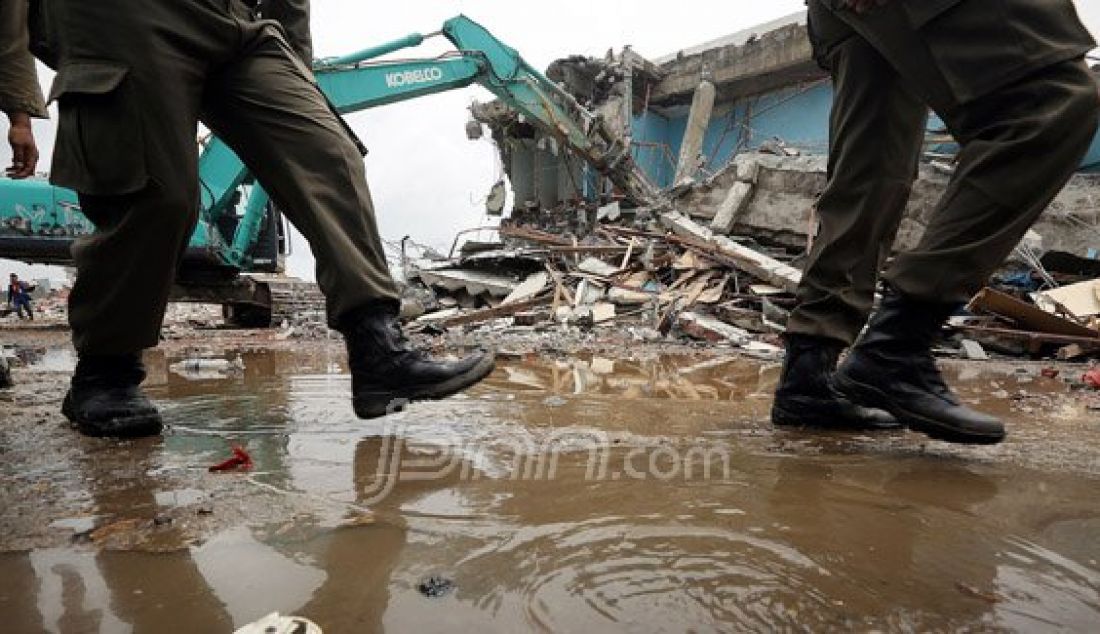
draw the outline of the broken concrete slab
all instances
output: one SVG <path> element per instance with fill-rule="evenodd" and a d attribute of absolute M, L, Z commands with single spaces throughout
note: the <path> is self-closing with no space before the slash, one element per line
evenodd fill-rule
<path fill-rule="evenodd" d="M 806 27 L 806 11 L 802 11 L 768 24 L 758 25 L 748 30 L 706 43 L 668 57 L 654 60 L 665 74 L 652 92 L 652 101 L 663 105 L 688 104 L 698 84 L 698 78 L 707 73 L 717 89 L 719 101 L 726 102 L 750 95 L 754 95 L 798 82 L 804 82 L 826 76 L 813 59 L 812 48 Z"/>
<path fill-rule="evenodd" d="M 612 287 L 608 292 L 608 300 L 612 303 L 618 305 L 639 305 L 648 303 L 658 296 L 654 293 L 650 293 L 626 289 L 618 287 Z"/>
<path fill-rule="evenodd" d="M 603 277 L 609 277 L 614 275 L 619 272 L 618 268 L 599 259 L 595 258 L 585 258 L 576 268 L 582 272 Z"/>
<path fill-rule="evenodd" d="M 677 318 L 677 324 L 684 333 L 694 338 L 715 343 L 730 342 L 739 346 L 749 344 L 752 340 L 751 334 L 745 330 L 723 322 L 713 317 L 693 312 L 683 312 Z"/>
<path fill-rule="evenodd" d="M 797 288 L 802 276 L 801 271 L 782 262 L 753 250 L 723 236 L 717 236 L 710 230 L 701 226 L 679 211 L 671 211 L 661 215 L 661 222 L 677 235 L 697 240 L 716 249 L 736 261 L 738 267 L 759 278 L 793 293 Z"/>
<path fill-rule="evenodd" d="M 702 80 L 695 89 L 682 142 L 676 171 L 673 181 L 676 186 L 693 179 L 701 166 L 701 155 L 704 138 L 709 125 L 714 106 L 716 94 L 715 86 L 707 80 Z"/>
<path fill-rule="evenodd" d="M 574 307 L 590 306 L 604 298 L 606 294 L 606 290 L 604 286 L 598 283 L 588 279 L 582 279 L 576 290 L 573 303 Z"/>
<path fill-rule="evenodd" d="M 416 319 L 415 322 L 420 323 L 424 323 L 441 322 L 453 317 L 457 316 L 461 313 L 461 309 L 455 307 L 454 307 L 426 314 Z"/>
<path fill-rule="evenodd" d="M 753 153 L 743 153 L 734 157 L 733 162 L 735 166 L 737 180 L 744 183 L 755 185 L 759 176 L 760 170 L 760 163 Z"/>
<path fill-rule="evenodd" d="M 719 207 L 710 226 L 711 230 L 727 236 L 732 230 L 740 216 L 748 206 L 751 200 L 754 188 L 751 183 L 738 181 L 730 188 L 726 198 Z"/>
<path fill-rule="evenodd" d="M 605 222 L 603 221 L 613 222 L 618 221 L 622 214 L 621 211 L 621 205 L 619 201 L 615 201 L 607 205 L 600 207 L 597 211 L 596 222 Z"/>
<path fill-rule="evenodd" d="M 502 305 L 506 305 L 528 300 L 542 292 L 547 286 L 549 282 L 549 274 L 545 271 L 541 271 L 531 275 L 503 300 Z"/>
<path fill-rule="evenodd" d="M 502 275 L 473 270 L 452 268 L 446 269 L 420 270 L 419 275 L 425 284 L 451 291 L 465 290 L 469 295 L 474 297 L 486 294 L 493 297 L 504 298 L 511 294 L 519 284 L 512 278 Z"/>
<path fill-rule="evenodd" d="M 979 342 L 969 339 L 964 339 L 960 344 L 964 354 L 969 360 L 988 360 L 989 356 Z"/>
<path fill-rule="evenodd" d="M 617 314 L 617 309 L 614 304 L 605 302 L 600 302 L 592 305 L 592 314 L 594 323 L 597 324 L 613 320 Z"/>
<path fill-rule="evenodd" d="M 810 211 L 827 182 L 827 156 L 782 157 L 747 151 L 733 158 L 733 163 L 677 200 L 677 207 L 701 222 L 711 223 L 734 183 L 744 181 L 740 161 L 751 160 L 758 164 L 753 197 L 738 218 L 731 232 L 753 236 L 763 242 L 793 248 L 805 248 L 808 236 L 817 230 Z M 1072 254 L 1083 258 L 1096 245 L 1096 232 L 1080 230 L 1085 226 L 1100 227 L 1100 205 L 1096 204 L 1100 183 L 1100 174 L 1080 173 L 1074 175 L 1035 224 L 1034 230 L 1043 237 L 1043 251 Z M 917 245 L 947 186 L 948 178 L 926 165 L 921 165 L 894 247 L 897 251 L 911 249 Z"/>

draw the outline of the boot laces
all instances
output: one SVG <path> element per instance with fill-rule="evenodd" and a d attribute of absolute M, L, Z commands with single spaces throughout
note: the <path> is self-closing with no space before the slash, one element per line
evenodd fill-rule
<path fill-rule="evenodd" d="M 398 322 L 397 318 L 392 318 L 387 320 L 387 328 L 392 338 L 395 354 L 400 356 L 402 360 L 407 362 L 427 360 L 429 358 L 426 352 L 413 345 Z"/>
<path fill-rule="evenodd" d="M 944 380 L 941 372 L 936 364 L 934 357 L 930 354 L 922 354 L 917 359 L 916 364 L 922 383 L 934 394 L 952 403 L 956 401 L 954 394 Z"/>

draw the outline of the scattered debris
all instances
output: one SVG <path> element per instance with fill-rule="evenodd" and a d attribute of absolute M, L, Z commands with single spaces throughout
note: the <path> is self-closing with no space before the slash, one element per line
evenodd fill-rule
<path fill-rule="evenodd" d="M 1081 319 L 1100 315 L 1100 280 L 1092 280 L 1037 293 L 1034 297 L 1037 306 L 1052 314 L 1065 314 L 1068 318 Z"/>
<path fill-rule="evenodd" d="M 233 360 L 222 358 L 208 358 L 196 357 L 177 362 L 169 366 L 170 371 L 185 378 L 192 380 L 208 380 L 223 379 L 235 374 L 243 372 L 245 368 L 242 357 L 238 354 Z"/>
<path fill-rule="evenodd" d="M 966 333 L 969 337 L 980 340 L 983 345 L 1011 354 L 1041 354 L 1048 353 L 1062 360 L 1072 360 L 1100 352 L 1100 329 L 1083 324 L 1066 317 L 1053 314 L 1006 293 L 988 287 L 977 294 L 966 308 L 978 317 L 970 318 L 953 318 L 950 325 L 953 329 Z"/>
<path fill-rule="evenodd" d="M 968 359 L 981 361 L 988 360 L 989 356 L 985 351 L 981 344 L 976 341 L 969 339 L 965 339 L 960 342 L 964 353 Z"/>
<path fill-rule="evenodd" d="M 992 604 L 998 603 L 1002 600 L 996 594 L 990 591 L 986 591 L 970 585 L 960 582 L 956 582 L 956 588 L 961 594 Z"/>
<path fill-rule="evenodd" d="M 1100 365 L 1092 368 L 1082 377 L 1082 381 L 1089 387 L 1096 389 L 1100 389 Z"/>
<path fill-rule="evenodd" d="M 737 345 L 747 344 L 752 337 L 748 331 L 732 326 L 714 318 L 690 312 L 680 314 L 678 321 L 680 328 L 691 337 L 715 343 L 731 342 Z"/>
<path fill-rule="evenodd" d="M 209 467 L 208 471 L 212 473 L 217 473 L 242 470 L 247 471 L 252 469 L 254 464 L 250 455 L 241 446 L 232 446 L 233 457 Z"/>
<path fill-rule="evenodd" d="M 434 575 L 420 581 L 417 585 L 417 590 L 426 597 L 431 598 L 441 598 L 454 590 L 455 586 L 454 581 L 442 577 Z"/>

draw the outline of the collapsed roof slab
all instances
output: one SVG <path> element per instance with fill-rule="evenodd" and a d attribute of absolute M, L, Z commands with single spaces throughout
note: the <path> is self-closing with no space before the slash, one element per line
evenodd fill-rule
<path fill-rule="evenodd" d="M 719 102 L 726 102 L 803 82 L 828 77 L 813 60 L 811 44 L 804 23 L 804 14 L 796 14 L 787 18 L 789 22 L 766 32 L 742 34 L 716 41 L 712 47 L 687 53 L 683 52 L 664 61 L 660 67 L 667 76 L 654 87 L 651 100 L 654 105 L 665 107 L 690 103 L 695 89 L 702 79 L 708 79 L 717 86 Z"/>

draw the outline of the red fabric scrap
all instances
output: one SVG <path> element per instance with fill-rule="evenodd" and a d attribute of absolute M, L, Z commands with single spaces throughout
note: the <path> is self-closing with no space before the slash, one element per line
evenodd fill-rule
<path fill-rule="evenodd" d="M 1083 382 L 1087 385 L 1095 389 L 1100 389 L 1100 366 L 1090 369 L 1082 378 Z"/>
<path fill-rule="evenodd" d="M 232 447 L 233 456 L 225 461 L 209 467 L 209 472 L 223 472 L 235 470 L 249 470 L 253 468 L 253 462 L 249 454 L 241 446 Z"/>

